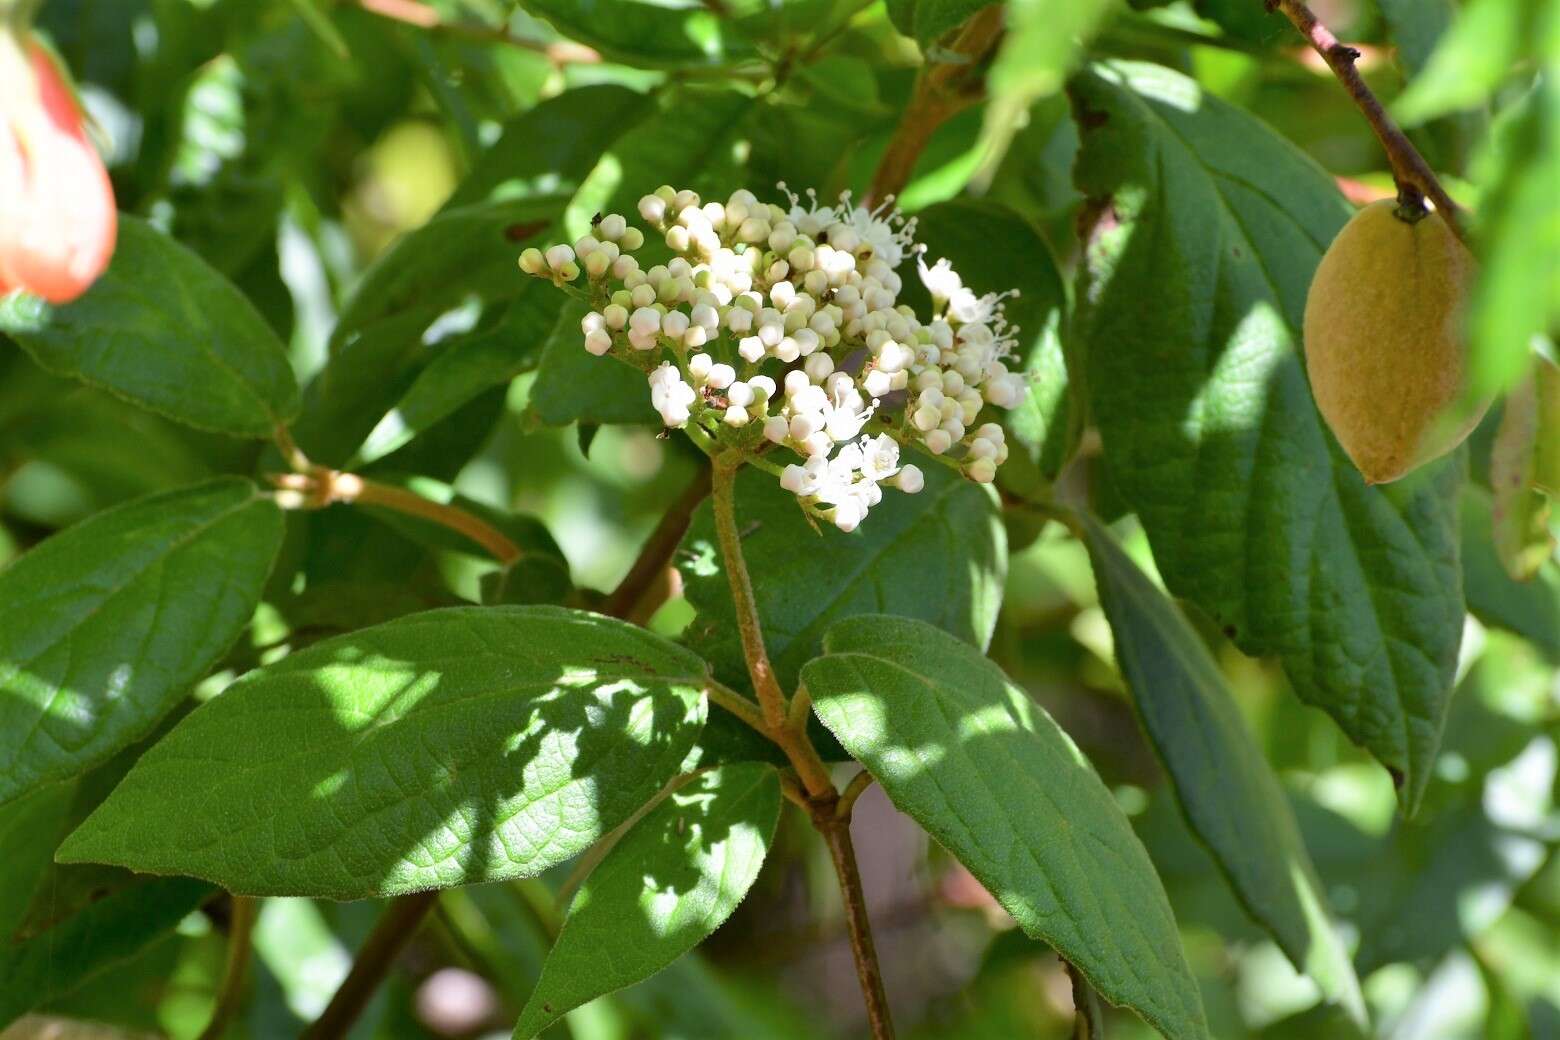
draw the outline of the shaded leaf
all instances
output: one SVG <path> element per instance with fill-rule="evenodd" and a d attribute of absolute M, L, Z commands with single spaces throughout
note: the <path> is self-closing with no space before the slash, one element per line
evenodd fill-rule
<path fill-rule="evenodd" d="M 213 892 L 211 885 L 185 878 L 151 879 L 108 897 L 52 929 L 22 943 L 0 947 L 0 1014 L 0 1029 L 28 1011 L 66 995 L 102 972 L 133 959 L 170 931 Z"/>
<path fill-rule="evenodd" d="M 1104 609 L 1113 630 L 1116 659 L 1128 683 L 1145 732 L 1172 779 L 1178 801 L 1193 830 L 1206 844 L 1247 911 L 1272 934 L 1296 968 L 1315 979 L 1328 1001 L 1342 1005 L 1359 1025 L 1367 1023 L 1364 1002 L 1348 953 L 1332 921 L 1325 893 L 1281 786 L 1244 722 L 1226 681 L 1201 640 L 1169 600 L 1123 551 L 1108 530 L 1087 514 L 1079 514 Z"/>
<path fill-rule="evenodd" d="M 0 803 L 15 798 L 39 784 L 76 775 L 144 735 L 226 651 L 249 621 L 280 546 L 283 526 L 280 510 L 249 481 L 229 478 L 135 501 L 97 515 L 49 539 L 0 572 L 0 757 L 8 764 L 0 778 Z"/>
<path fill-rule="evenodd" d="M 0 299 L 0 330 L 12 336 L 44 369 L 104 388 L 141 406 L 196 427 L 243 437 L 270 437 L 278 423 L 291 419 L 298 410 L 298 388 L 282 344 L 244 294 L 192 252 L 136 217 L 121 214 L 117 246 L 109 267 L 84 295 L 70 304 L 54 305 L 21 292 Z"/>
<path fill-rule="evenodd" d="M 750 467 L 738 474 L 736 510 L 748 569 L 756 576 L 755 593 L 767 649 L 782 687 L 791 688 L 803 664 L 821 651 L 824 634 L 835 622 L 854 615 L 886 611 L 927 621 L 982 649 L 991 641 L 1006 572 L 1006 537 L 990 492 L 936 466 L 927 466 L 925 489 L 915 496 L 889 491 L 858 531 L 848 536 L 826 525 L 815 532 L 803 515 L 794 496 L 780 487 L 774 477 Z M 706 501 L 696 512 L 676 558 L 685 582 L 685 595 L 699 613 L 685 636 L 689 644 L 714 664 L 718 676 L 742 686 L 748 681 L 728 581 L 717 551 L 712 504 Z"/>
<path fill-rule="evenodd" d="M 514 1032 L 517 1038 L 530 1038 L 574 1008 L 598 996 L 648 978 L 702 942 L 732 914 L 758 875 L 778 820 L 781 799 L 777 773 L 767 764 L 738 764 L 699 774 L 676 790 L 632 827 L 582 883 Z"/>
<path fill-rule="evenodd" d="M 1109 791 L 1066 734 L 977 649 L 923 622 L 883 616 L 852 618 L 829 629 L 824 656 L 807 663 L 802 675 L 819 717 L 849 751 L 867 767 L 897 807 L 917 821 L 979 880 L 1030 936 L 1048 942 L 1108 1000 L 1135 1010 L 1171 1040 L 1209 1036 L 1196 983 L 1186 963 L 1172 911 L 1152 864 Z"/>
<path fill-rule="evenodd" d="M 1316 412 L 1298 353 L 1300 329 L 1311 273 L 1349 211 L 1322 169 L 1257 121 L 1206 94 L 1192 81 L 1161 67 L 1123 64 L 1096 67 L 1075 80 L 1075 104 L 1085 136 L 1076 177 L 1094 212 L 1076 325 L 1111 482 L 1141 518 L 1170 592 L 1196 602 L 1247 654 L 1278 654 L 1300 699 L 1326 710 L 1400 780 L 1402 805 L 1411 813 L 1429 777 L 1449 700 L 1462 626 L 1455 502 L 1463 461 L 1456 455 L 1388 487 L 1367 487 L 1333 441 Z"/>
<path fill-rule="evenodd" d="M 925 49 L 977 11 L 986 6 L 992 0 L 888 0 L 886 6 L 891 20 L 900 32 L 914 39 Z"/>
<path fill-rule="evenodd" d="M 1530 581 L 1546 563 L 1552 561 L 1556 543 L 1549 526 L 1551 500 L 1545 489 L 1557 490 L 1554 476 L 1545 472 L 1560 455 L 1554 441 L 1560 440 L 1560 369 L 1540 356 L 1528 376 L 1506 397 L 1502 416 L 1492 449 L 1489 476 L 1493 497 L 1493 534 L 1496 551 L 1508 574 L 1517 581 Z"/>
<path fill-rule="evenodd" d="M 677 772 L 703 725 L 705 666 L 697 657 L 639 628 L 584 612 L 545 607 L 432 610 L 321 643 L 252 673 L 191 714 L 140 760 L 114 794 L 66 841 L 57 858 L 64 862 L 110 862 L 149 872 L 177 872 L 208 878 L 237 893 L 354 899 L 538 874 L 580 852 L 624 820 Z"/>
<path fill-rule="evenodd" d="M 1490 494 L 1471 486 L 1464 489 L 1461 500 L 1462 564 L 1468 610 L 1483 623 L 1505 629 L 1532 641 L 1551 661 L 1560 662 L 1560 564 L 1552 560 L 1540 566 L 1532 579 L 1525 582 L 1514 581 L 1506 571 L 1495 549 Z"/>

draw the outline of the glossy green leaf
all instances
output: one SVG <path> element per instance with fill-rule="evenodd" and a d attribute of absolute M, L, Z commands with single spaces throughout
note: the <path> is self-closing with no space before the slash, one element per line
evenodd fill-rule
<path fill-rule="evenodd" d="M 1369 488 L 1331 439 L 1316 411 L 1300 360 L 1299 333 L 1310 275 L 1349 211 L 1327 174 L 1265 126 L 1201 91 L 1193 81 L 1155 65 L 1099 65 L 1075 81 L 1075 104 L 1085 136 L 1076 177 L 1095 217 L 1088 241 L 1076 327 L 1111 482 L 1141 518 L 1170 592 L 1196 602 L 1247 654 L 1278 654 L 1298 696 L 1328 712 L 1399 779 L 1403 805 L 1412 812 L 1430 775 L 1450 695 L 1462 625 L 1455 498 L 1463 461 L 1456 455 L 1391 486 Z"/>
<path fill-rule="evenodd" d="M 928 265 L 947 257 L 967 287 L 980 294 L 1018 291 L 1004 303 L 1006 317 L 1019 331 L 1019 344 L 1009 367 L 1025 371 L 1030 378 L 1027 398 L 1015 410 L 992 410 L 1009 432 L 1010 456 L 1000 472 L 1005 486 L 1021 492 L 1033 491 L 1055 479 L 1074 448 L 1083 423 L 1071 404 L 1063 336 L 1068 304 L 1066 287 L 1047 243 L 1025 218 L 1000 203 L 962 198 L 928 207 L 916 213 L 916 238 L 928 247 L 924 257 Z M 901 300 L 917 308 L 918 313 L 930 313 L 931 300 L 918 279 L 907 272 Z"/>
<path fill-rule="evenodd" d="M 1491 495 L 1471 485 L 1463 490 L 1461 502 L 1462 564 L 1468 611 L 1485 624 L 1503 628 L 1529 640 L 1553 661 L 1560 662 L 1560 563 L 1552 559 L 1538 568 L 1531 580 L 1519 583 L 1510 577 L 1496 551 L 1494 539 Z"/>
<path fill-rule="evenodd" d="M 145 734 L 224 654 L 249 622 L 282 541 L 281 512 L 247 480 L 224 479 L 142 499 L 100 514 L 50 538 L 0 573 L 0 757 L 7 765 L 0 777 L 0 803 L 16 798 L 37 785 L 74 776 Z"/>
<path fill-rule="evenodd" d="M 821 650 L 824 634 L 834 623 L 853 615 L 886 611 L 931 622 L 969 644 L 985 648 L 994 629 L 1007 568 L 1006 535 L 989 491 L 934 465 L 927 465 L 925 490 L 913 496 L 890 490 L 858 531 L 848 536 L 826 525 L 814 530 L 794 500 L 771 475 L 749 467 L 738 474 L 736 511 L 747 565 L 755 580 L 755 593 L 767 649 L 782 686 L 792 687 L 802 665 Z M 718 677 L 743 686 L 747 679 L 727 577 L 716 548 L 712 505 L 708 501 L 698 508 L 676 558 L 685 582 L 685 595 L 699 613 L 685 635 L 687 642 L 715 665 Z"/>
<path fill-rule="evenodd" d="M 695 776 L 634 824 L 582 884 L 515 1029 L 515 1038 L 531 1038 L 574 1008 L 594 998 L 648 978 L 702 942 L 722 924 L 742 901 L 761 868 L 778 820 L 781 800 L 777 774 L 771 766 L 753 763 L 730 765 Z"/>
<path fill-rule="evenodd" d="M 269 438 L 277 425 L 298 411 L 298 389 L 283 346 L 246 296 L 199 257 L 138 218 L 122 214 L 114 260 L 86 294 L 71 304 L 54 305 L 20 292 L 0 300 L 0 331 L 12 336 L 43 368 L 108 390 L 135 403 L 189 425 L 238 436 Z"/>
<path fill-rule="evenodd" d="M 0 946 L 0 1030 L 30 1010 L 64 996 L 102 972 L 133 959 L 173 929 L 178 922 L 214 892 L 210 885 L 186 878 L 153 879 L 107 897 L 54 928 L 19 944 Z"/>
<path fill-rule="evenodd" d="M 1193 629 L 1175 607 L 1125 553 L 1110 532 L 1091 516 L 1080 515 L 1103 607 L 1112 629 L 1117 662 L 1130 688 L 1144 730 L 1171 778 L 1180 806 L 1194 832 L 1205 843 L 1249 914 L 1270 932 L 1297 968 L 1315 980 L 1328 1000 L 1342 1005 L 1362 1027 L 1367 1020 L 1362 995 L 1347 951 L 1331 919 L 1327 899 L 1282 788 L 1245 723 L 1222 673 Z"/>
<path fill-rule="evenodd" d="M 240 893 L 354 899 L 537 874 L 579 853 L 623 821 L 676 774 L 703 725 L 705 666 L 696 656 L 636 627 L 597 615 L 548 607 L 437 609 L 321 643 L 252 673 L 191 714 L 140 761 L 106 803 L 68 839 L 57 857 L 63 862 L 110 862 L 147 872 L 190 874 Z"/>
<path fill-rule="evenodd" d="M 1187 965 L 1173 913 L 1149 857 L 1094 768 L 1055 722 L 977 649 L 923 622 L 885 616 L 864 616 L 841 622 L 828 631 L 823 656 L 808 663 L 801 674 L 820 718 L 852 755 L 862 761 L 898 808 L 913 818 L 975 876 L 1031 937 L 1044 940 L 1081 971 L 1104 998 L 1135 1010 L 1170 1040 L 1205 1038 L 1209 1033 L 1196 983 Z"/>

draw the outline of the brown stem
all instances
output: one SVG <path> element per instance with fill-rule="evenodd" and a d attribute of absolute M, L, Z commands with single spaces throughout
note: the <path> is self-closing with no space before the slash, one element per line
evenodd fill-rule
<path fill-rule="evenodd" d="M 1335 35 L 1316 16 L 1304 0 L 1264 0 L 1269 10 L 1282 12 L 1327 64 L 1366 119 L 1385 151 L 1404 205 L 1422 207 L 1423 199 L 1429 198 L 1443 219 L 1460 240 L 1467 242 L 1459 219 L 1460 209 L 1443 188 L 1429 165 L 1365 83 L 1356 66 L 1360 51 L 1339 42 Z"/>
<path fill-rule="evenodd" d="M 1105 1040 L 1105 1031 L 1103 1013 L 1097 994 L 1078 968 L 1070 962 L 1064 960 L 1063 964 L 1069 977 L 1075 1012 L 1073 1040 Z"/>
<path fill-rule="evenodd" d="M 981 9 L 965 22 L 948 50 L 958 57 L 953 60 L 932 60 L 920 70 L 912 97 L 877 168 L 867 197 L 868 201 L 881 201 L 902 191 L 930 137 L 948 119 L 980 100 L 984 91 L 979 66 L 995 49 L 1003 31 L 1003 7 L 998 3 Z"/>
<path fill-rule="evenodd" d="M 663 517 L 642 548 L 628 573 L 602 603 L 601 612 L 615 617 L 632 618 L 642 601 L 666 569 L 672 556 L 688 528 L 693 510 L 709 495 L 711 483 L 709 467 L 701 467 L 699 472 Z"/>
<path fill-rule="evenodd" d="M 276 444 L 295 473 L 270 475 L 270 481 L 280 489 L 279 500 L 291 508 L 322 508 L 334 503 L 351 503 L 381 507 L 430 521 L 462 535 L 481 547 L 502 565 L 509 566 L 521 558 L 522 550 L 503 533 L 478 517 L 457 507 L 433 501 L 409 491 L 380 483 L 352 474 L 313 464 L 295 443 L 287 429 L 279 426 L 275 434 Z"/>
<path fill-rule="evenodd" d="M 360 950 L 349 973 L 322 1014 L 300 1035 L 306 1040 L 333 1040 L 346 1035 L 371 998 L 384 975 L 416 932 L 424 917 L 437 902 L 437 890 L 410 894 L 393 900 Z"/>
<path fill-rule="evenodd" d="M 851 819 L 855 803 L 874 781 L 874 777 L 863 768 L 849 782 L 840 796 L 836 806 L 836 815 L 847 822 Z"/>
<path fill-rule="evenodd" d="M 862 989 L 873 1040 L 892 1040 L 894 1033 L 851 836 L 849 821 L 838 816 L 833 811 L 820 809 L 814 813 L 813 820 L 827 844 L 842 893 L 847 929 L 859 983 Z"/>
<path fill-rule="evenodd" d="M 227 960 L 212 1016 L 197 1040 L 215 1040 L 222 1036 L 241 1002 L 248 975 L 248 968 L 252 951 L 252 933 L 258 913 L 259 900 L 253 897 L 233 896 L 231 903 Z"/>

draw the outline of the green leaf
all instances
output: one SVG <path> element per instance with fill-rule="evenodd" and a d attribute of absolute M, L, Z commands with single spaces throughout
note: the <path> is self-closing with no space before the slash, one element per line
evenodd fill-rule
<path fill-rule="evenodd" d="M 442 347 L 418 374 L 392 410 L 383 417 L 366 438 L 348 469 L 367 465 L 401 449 L 492 387 L 505 385 L 520 374 L 535 368 L 569 298 L 548 284 L 533 280 L 525 284 L 492 328 L 475 331 Z"/>
<path fill-rule="evenodd" d="M 6 884 L 0 888 L 0 949 L 11 942 L 25 918 L 40 880 L 52 864 L 52 855 L 64 828 L 75 791 L 75 784 L 63 783 L 39 787 L 27 795 L 0 807 L 0 861 L 6 862 Z"/>
<path fill-rule="evenodd" d="M 1010 434 L 1009 445 L 1015 450 L 1001 471 L 1004 485 L 1030 492 L 1054 480 L 1074 448 L 1083 423 L 1071 404 L 1062 334 L 1068 308 L 1067 289 L 1046 242 L 1024 217 L 1003 205 L 975 199 L 958 199 L 929 207 L 916 213 L 917 240 L 927 245 L 926 262 L 949 259 L 967 287 L 980 294 L 1018 290 L 1018 295 L 1005 301 L 1005 316 L 1021 332 L 1016 359 L 1008 364 L 1027 373 L 1031 380 L 1026 401 L 1014 410 L 996 413 Z M 917 278 L 907 277 L 901 299 L 927 314 L 932 301 Z"/>
<path fill-rule="evenodd" d="M 703 726 L 705 666 L 695 655 L 632 625 L 587 613 L 547 607 L 432 610 L 321 643 L 250 674 L 194 712 L 140 760 L 114 794 L 63 844 L 60 862 L 111 862 L 145 872 L 193 874 L 240 893 L 355 899 L 537 874 L 579 853 L 634 812 L 678 771 Z"/>
<path fill-rule="evenodd" d="M 993 0 L 888 0 L 887 9 L 894 26 L 903 34 L 913 38 L 925 49 L 936 42 L 945 33 L 959 25 L 973 14 L 989 4 Z"/>
<path fill-rule="evenodd" d="M 1463 489 L 1461 501 L 1462 563 L 1468 610 L 1483 623 L 1508 630 L 1529 640 L 1552 661 L 1560 663 L 1560 564 L 1552 559 L 1540 566 L 1532 579 L 1524 582 L 1513 581 L 1495 550 L 1491 496 L 1480 488 L 1470 486 Z"/>
<path fill-rule="evenodd" d="M 532 1037 L 582 1003 L 653 976 L 713 933 L 740 904 L 759 872 L 778 821 L 781 800 L 777 774 L 768 764 L 735 764 L 698 775 L 671 794 L 631 828 L 582 884 L 513 1034 L 519 1040 Z"/>
<path fill-rule="evenodd" d="M 1111 0 L 1009 0 L 1006 6 L 1006 34 L 986 80 L 988 96 L 982 145 L 987 156 L 987 170 L 993 172 L 1035 103 L 1058 92 L 1085 45 L 1102 24 L 1112 8 Z"/>
<path fill-rule="evenodd" d="M 0 574 L 0 759 L 8 764 L 0 779 L 0 803 L 16 798 L 40 784 L 75 776 L 146 733 L 224 654 L 250 620 L 281 543 L 283 526 L 280 510 L 249 481 L 229 478 L 138 500 L 93 517 L 43 542 Z"/>
<path fill-rule="evenodd" d="M 849 616 L 885 611 L 925 620 L 982 649 L 989 643 L 1001 601 L 1007 565 L 1006 535 L 989 491 L 934 465 L 927 465 L 925 489 L 915 496 L 889 491 L 858 531 L 848 536 L 826 525 L 815 530 L 802 514 L 794 496 L 779 486 L 776 477 L 750 467 L 738 474 L 736 518 L 743 533 L 743 555 L 755 580 L 755 593 L 767 649 L 782 687 L 792 688 L 803 664 L 818 654 L 829 626 Z M 712 504 L 706 501 L 696 512 L 676 558 L 685 583 L 685 596 L 698 612 L 684 638 L 714 666 L 719 677 L 746 686 L 746 671 L 727 577 L 717 553 Z"/>
<path fill-rule="evenodd" d="M 446 210 L 492 199 L 565 196 L 573 194 L 611 144 L 652 109 L 650 97 L 614 84 L 598 84 L 579 87 L 542 101 L 505 123 L 499 138 L 478 157 L 445 206 Z"/>
<path fill-rule="evenodd" d="M 977 878 L 1030 936 L 1048 942 L 1110 1002 L 1130 1007 L 1171 1040 L 1190 1040 L 1210 1035 L 1196 983 L 1185 960 L 1173 913 L 1149 858 L 1106 786 L 1066 734 L 977 649 L 921 621 L 869 615 L 841 622 L 829 630 L 823 655 L 802 669 L 818 715 L 840 741 L 869 770 L 897 807 L 917 821 Z"/>
<path fill-rule="evenodd" d="M 581 321 L 590 307 L 581 301 L 567 300 L 545 337 L 536 377 L 531 388 L 531 412 L 544 424 L 560 426 L 578 422 L 589 425 L 622 424 L 661 425 L 660 417 L 651 406 L 646 373 L 614 359 L 593 356 L 584 349 Z"/>
<path fill-rule="evenodd" d="M 1468 0 L 1450 29 L 1440 35 L 1428 57 L 1422 54 L 1423 44 L 1413 45 L 1414 67 L 1422 69 L 1392 107 L 1395 116 L 1407 125 L 1415 125 L 1446 114 L 1481 106 L 1511 73 L 1512 66 L 1525 47 L 1538 6 L 1528 0 Z M 1423 19 L 1422 4 L 1415 4 L 1416 13 Z"/>
<path fill-rule="evenodd" d="M 64 996 L 102 972 L 132 960 L 173 929 L 183 917 L 198 907 L 213 891 L 210 885 L 184 878 L 153 879 L 107 897 L 49 931 L 18 944 L 0 946 L 0 1011 L 0 1030 L 34 1008 Z"/>
<path fill-rule="evenodd" d="M 1410 73 L 1417 74 L 1425 68 L 1438 43 L 1442 40 L 1457 14 L 1457 5 L 1451 0 L 1377 0 L 1392 40 L 1397 45 L 1397 58 Z"/>
<path fill-rule="evenodd" d="M 1413 812 L 1428 779 L 1448 705 L 1462 628 L 1455 494 L 1462 477 L 1459 454 L 1394 485 L 1369 488 L 1337 447 L 1315 410 L 1297 348 L 1306 295 L 1315 265 L 1349 212 L 1326 173 L 1263 125 L 1208 95 L 1186 77 L 1148 64 L 1098 66 L 1075 81 L 1075 104 L 1085 134 L 1076 177 L 1096 218 L 1087 245 L 1076 327 L 1111 482 L 1142 520 L 1169 591 L 1201 606 L 1245 653 L 1279 655 L 1298 697 L 1325 710 L 1394 774 L 1405 810 Z"/>
<path fill-rule="evenodd" d="M 242 292 L 193 253 L 136 217 L 121 215 L 115 256 L 104 274 L 78 301 L 57 306 L 20 292 L 0 300 L 0 330 L 12 336 L 43 368 L 108 390 L 141 406 L 196 427 L 243 437 L 270 437 L 276 425 L 292 418 L 298 410 L 298 389 L 282 344 Z"/>
<path fill-rule="evenodd" d="M 1560 438 L 1560 369 L 1544 358 L 1536 358 L 1533 370 L 1507 396 L 1491 453 L 1489 477 L 1493 495 L 1493 533 L 1496 550 L 1508 574 L 1519 582 L 1531 580 L 1547 562 L 1551 562 L 1557 542 L 1549 527 L 1551 500 L 1543 489 L 1549 477 L 1541 472 L 1550 455 L 1560 456 L 1560 448 L 1549 442 Z"/>
<path fill-rule="evenodd" d="M 1489 187 L 1480 202 L 1480 273 L 1470 313 L 1471 350 L 1470 370 L 1471 394 L 1482 396 L 1510 389 L 1529 369 L 1533 344 L 1560 327 L 1560 197 L 1553 189 L 1560 180 L 1560 55 L 1556 53 L 1525 99 L 1503 114 L 1492 128 L 1489 146 L 1476 165 L 1473 175 Z"/>
<path fill-rule="evenodd" d="M 1171 602 L 1130 559 L 1107 529 L 1087 514 L 1078 514 L 1094 567 L 1102 606 L 1113 630 L 1116 659 L 1128 683 L 1145 732 L 1172 779 L 1176 796 L 1191 828 L 1206 845 L 1250 915 L 1272 934 L 1296 968 L 1314 978 L 1328 1001 L 1341 1004 L 1362 1027 L 1367 1023 L 1363 999 L 1347 950 L 1333 924 L 1324 891 L 1278 779 L 1247 728 L 1226 681 L 1201 640 Z"/>
<path fill-rule="evenodd" d="M 642 0 L 523 0 L 522 7 L 547 21 L 563 35 L 594 47 L 610 59 L 627 64 L 656 68 L 668 68 L 713 65 L 752 55 L 752 47 L 731 32 L 724 3 L 719 9 L 696 3 L 671 3 Z"/>

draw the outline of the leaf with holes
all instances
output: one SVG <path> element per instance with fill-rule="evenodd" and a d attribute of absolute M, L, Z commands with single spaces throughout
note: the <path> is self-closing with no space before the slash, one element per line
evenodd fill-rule
<path fill-rule="evenodd" d="M 1100 65 L 1075 79 L 1073 93 L 1085 144 L 1075 174 L 1094 217 L 1083 269 L 1076 330 L 1087 359 L 1087 383 L 1113 483 L 1143 522 L 1170 592 L 1199 604 L 1248 654 L 1278 654 L 1299 697 L 1326 710 L 1399 779 L 1402 805 L 1412 812 L 1428 780 L 1449 701 L 1462 627 L 1455 496 L 1462 477 L 1460 455 L 1430 466 L 1391 487 L 1368 487 L 1336 446 L 1315 410 L 1297 348 L 1307 289 L 1318 259 L 1350 213 L 1329 176 L 1275 133 L 1168 69 L 1138 64 Z"/>
<path fill-rule="evenodd" d="M 845 747 L 869 770 L 897 807 L 917 821 L 977 878 L 1030 936 L 1049 943 L 1113 1003 L 1130 1007 L 1172 1040 L 1197 1040 L 1210 1034 L 1195 980 L 1186 962 L 1173 912 L 1146 852 L 1100 777 L 1056 723 L 977 649 L 926 623 L 885 616 L 864 616 L 831 627 L 823 656 L 808 663 L 801 673 L 818 715 Z"/>
<path fill-rule="evenodd" d="M 252 673 L 191 714 L 139 761 L 113 795 L 66 840 L 57 857 L 61 862 L 108 862 L 151 873 L 181 873 L 212 880 L 237 893 L 356 899 L 538 874 L 582 851 L 633 813 L 679 771 L 704 722 L 706 667 L 696 656 L 642 629 L 597 615 L 551 607 L 449 608 L 417 614 L 324 642 Z"/>

